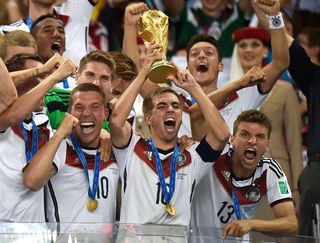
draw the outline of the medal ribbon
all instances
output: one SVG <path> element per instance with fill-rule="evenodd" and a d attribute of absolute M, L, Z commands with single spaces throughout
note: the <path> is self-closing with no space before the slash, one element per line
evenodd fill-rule
<path fill-rule="evenodd" d="M 38 129 L 33 119 L 31 117 L 32 129 L 32 154 L 29 148 L 29 144 L 28 137 L 26 130 L 24 127 L 22 122 L 18 124 L 21 130 L 25 144 L 25 149 L 26 159 L 27 163 L 29 163 L 34 155 L 37 153 L 38 149 Z"/>
<path fill-rule="evenodd" d="M 30 16 L 27 16 L 26 19 L 26 23 L 29 28 L 29 30 L 31 30 L 32 24 L 32 20 Z"/>
<path fill-rule="evenodd" d="M 196 104 L 196 100 L 192 97 L 191 96 L 191 101 L 192 105 Z"/>
<path fill-rule="evenodd" d="M 88 169 L 87 162 L 84 154 L 80 146 L 74 133 L 72 132 L 70 136 L 72 142 L 78 156 L 78 157 L 82 164 L 84 172 L 88 182 L 88 195 L 90 199 L 95 199 L 96 193 L 97 195 L 98 186 L 98 182 L 100 170 L 100 152 L 97 150 L 95 158 L 94 173 L 92 189 L 91 190 L 90 183 Z"/>
<path fill-rule="evenodd" d="M 62 83 L 63 81 L 63 85 L 64 89 L 68 89 L 69 88 L 69 84 L 67 79 L 65 79 L 67 78 L 63 79 Z"/>
<path fill-rule="evenodd" d="M 179 148 L 178 143 L 175 147 L 171 158 L 170 171 L 170 173 L 169 192 L 168 193 L 164 177 L 162 165 L 158 151 L 153 142 L 151 138 L 150 137 L 149 144 L 151 148 L 155 158 L 156 166 L 157 171 L 163 195 L 164 195 L 165 203 L 166 204 L 170 203 L 171 198 L 172 198 L 175 188 L 175 184 L 176 180 L 175 181 L 176 175 L 176 165 L 179 153 Z"/>
<path fill-rule="evenodd" d="M 235 189 L 232 183 L 232 197 L 234 205 L 235 212 L 237 220 L 241 220 L 241 214 L 239 202 L 237 197 Z M 232 182 L 232 177 L 231 179 L 231 184 Z"/>

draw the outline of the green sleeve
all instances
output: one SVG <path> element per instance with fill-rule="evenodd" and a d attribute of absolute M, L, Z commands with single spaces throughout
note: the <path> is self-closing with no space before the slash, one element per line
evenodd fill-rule
<path fill-rule="evenodd" d="M 57 129 L 59 126 L 64 116 L 65 112 L 67 112 L 70 94 L 72 90 L 65 90 L 61 89 L 53 88 L 47 94 L 44 99 L 45 106 L 47 109 L 46 113 L 49 118 L 50 124 L 53 129 Z"/>
<path fill-rule="evenodd" d="M 109 132 L 110 134 L 109 121 L 104 121 L 102 125 L 102 128 Z"/>

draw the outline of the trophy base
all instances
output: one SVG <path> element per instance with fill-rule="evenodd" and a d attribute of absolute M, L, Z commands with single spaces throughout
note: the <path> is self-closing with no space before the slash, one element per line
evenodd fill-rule
<path fill-rule="evenodd" d="M 165 60 L 161 60 L 163 61 L 158 61 L 152 64 L 152 66 L 148 74 L 148 77 L 152 82 L 160 84 L 162 83 L 166 83 L 167 79 L 165 78 L 169 75 L 176 75 L 177 71 L 177 69 L 167 61 Z"/>

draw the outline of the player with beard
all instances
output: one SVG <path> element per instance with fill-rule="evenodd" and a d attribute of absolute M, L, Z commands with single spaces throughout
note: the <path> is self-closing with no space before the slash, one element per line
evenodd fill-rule
<path fill-rule="evenodd" d="M 99 146 L 100 131 L 102 126 L 103 121 L 107 119 L 105 96 L 101 89 L 94 84 L 84 83 L 77 86 L 71 93 L 69 105 L 69 113 L 67 113 L 53 137 L 50 140 L 33 158 L 23 173 L 25 185 L 32 190 L 40 190 L 47 182 L 51 178 L 52 187 L 57 200 L 49 202 L 49 208 L 54 207 L 57 213 L 56 220 L 65 223 L 112 223 L 115 221 L 116 209 L 116 196 L 119 174 L 117 165 L 114 160 L 104 161 L 101 157 Z"/>

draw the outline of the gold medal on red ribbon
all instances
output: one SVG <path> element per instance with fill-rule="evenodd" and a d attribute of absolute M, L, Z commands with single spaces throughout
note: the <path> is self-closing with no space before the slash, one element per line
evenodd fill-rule
<path fill-rule="evenodd" d="M 98 201 L 95 199 L 90 199 L 87 203 L 87 208 L 89 212 L 93 212 L 97 209 L 98 205 Z"/>
<path fill-rule="evenodd" d="M 169 215 L 174 216 L 175 216 L 176 212 L 176 210 L 174 206 L 172 204 L 168 203 L 167 205 L 166 203 L 166 210 Z"/>

